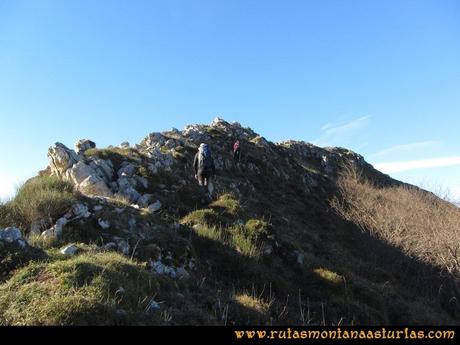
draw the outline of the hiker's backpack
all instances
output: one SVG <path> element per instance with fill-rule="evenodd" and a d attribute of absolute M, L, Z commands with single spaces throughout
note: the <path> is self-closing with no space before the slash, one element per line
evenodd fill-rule
<path fill-rule="evenodd" d="M 212 162 L 211 151 L 208 145 L 204 145 L 201 150 L 200 155 L 200 164 L 203 168 L 204 171 L 208 171 L 212 169 Z"/>

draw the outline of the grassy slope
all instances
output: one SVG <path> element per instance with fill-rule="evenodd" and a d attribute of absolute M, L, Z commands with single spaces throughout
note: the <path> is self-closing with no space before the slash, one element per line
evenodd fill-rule
<path fill-rule="evenodd" d="M 110 201 L 90 219 L 75 222 L 65 227 L 62 241 L 52 244 L 36 243 L 44 249 L 35 249 L 16 260 L 13 248 L 0 259 L 10 263 L 0 286 L 0 324 L 329 324 L 459 324 L 458 307 L 452 297 L 458 297 L 454 277 L 458 272 L 440 259 L 427 260 L 427 250 L 420 250 L 420 226 L 398 216 L 398 221 L 411 225 L 403 242 L 390 237 L 392 226 L 372 219 L 394 219 L 404 207 L 410 215 L 415 196 L 395 197 L 400 189 L 373 170 L 364 171 L 370 179 L 384 181 L 385 188 L 361 181 L 349 186 L 335 176 L 324 176 L 317 162 L 304 162 L 286 149 L 274 146 L 268 149 L 243 141 L 244 164 L 253 163 L 260 169 L 260 174 L 232 167 L 220 173 L 216 185 L 220 198 L 211 204 L 203 203 L 201 192 L 190 176 L 190 164 L 195 148 L 186 144 L 175 151 L 179 159 L 172 172 L 151 176 L 144 167 L 148 159 L 136 150 L 91 150 L 88 154 L 110 158 L 117 166 L 125 159 L 141 163 L 138 173 L 149 179 L 149 189 L 142 191 L 151 193 L 166 206 L 160 215 L 151 215 L 142 210 L 127 208 L 120 215 L 114 209 L 126 206 L 122 200 Z M 57 190 L 48 186 L 59 182 L 47 179 L 39 190 L 22 195 L 0 209 L 2 226 L 19 224 L 26 230 L 38 216 L 59 217 L 49 208 L 42 206 L 42 190 Z M 189 278 L 177 279 L 151 274 L 146 264 L 160 255 L 176 268 L 193 260 L 195 266 Z M 111 240 L 114 235 L 126 239 L 131 243 L 132 257 L 104 251 L 97 247 Z M 231 139 L 218 129 L 211 129 L 213 151 L 230 159 Z M 92 205 L 97 202 L 58 187 L 59 192 L 44 204 L 78 199 Z M 79 242 L 83 250 L 71 259 L 58 255 L 56 248 L 70 242 Z M 387 192 L 379 208 L 359 204 L 361 195 L 376 196 L 383 191 Z M 319 182 L 318 187 L 308 189 L 302 178 L 306 170 Z M 97 218 L 110 219 L 111 227 L 103 232 L 97 225 Z M 25 196 L 33 206 L 26 212 L 17 207 Z M 290 179 L 275 176 L 273 168 L 286 170 Z M 160 304 L 160 309 L 146 312 L 152 299 Z M 438 217 L 433 229 L 439 229 L 444 218 Z M 136 221 L 135 231 L 128 230 L 131 218 Z M 430 201 L 422 198 L 419 204 L 429 208 Z M 453 220 L 460 219 L 458 212 L 452 211 Z M 359 218 L 355 216 L 354 209 L 362 210 Z M 172 230 L 172 224 L 182 224 L 177 230 Z M 440 204 L 442 209 L 448 209 L 450 205 Z M 438 246 L 437 253 L 445 253 Z M 439 274 L 449 269 L 449 274 Z M 34 189 L 25 185 L 24 190 Z"/>

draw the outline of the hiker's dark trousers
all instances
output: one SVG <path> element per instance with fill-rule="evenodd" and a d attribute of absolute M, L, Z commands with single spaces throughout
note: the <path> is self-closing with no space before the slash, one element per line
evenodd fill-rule
<path fill-rule="evenodd" d="M 241 149 L 239 148 L 235 150 L 234 153 L 234 160 L 235 162 L 239 162 L 240 161 L 241 153 Z"/>
<path fill-rule="evenodd" d="M 197 175 L 198 181 L 201 186 L 207 186 L 209 183 L 211 179 L 212 175 L 210 171 L 199 171 Z"/>

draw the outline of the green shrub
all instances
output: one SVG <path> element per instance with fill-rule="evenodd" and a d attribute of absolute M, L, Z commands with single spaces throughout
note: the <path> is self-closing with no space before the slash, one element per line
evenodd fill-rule
<path fill-rule="evenodd" d="M 61 180 L 56 177 L 47 177 L 36 177 L 28 181 L 19 188 L 17 194 L 13 200 L 0 207 L 0 226 L 17 226 L 28 230 L 33 222 L 43 219 L 50 219 L 54 220 L 64 214 L 77 200 L 74 191 L 73 185 L 69 182 Z"/>

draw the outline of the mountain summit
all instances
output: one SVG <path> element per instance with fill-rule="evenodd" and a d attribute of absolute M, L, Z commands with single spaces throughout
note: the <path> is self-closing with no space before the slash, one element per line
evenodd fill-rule
<path fill-rule="evenodd" d="M 272 143 L 249 128 L 217 118 L 209 125 L 188 125 L 184 129 L 150 134 L 139 143 L 100 148 L 91 140 L 78 140 L 73 150 L 58 142 L 48 150 L 49 166 L 23 185 L 14 199 L 0 207 L 0 325 L 201 325 L 294 324 L 301 325 L 458 324 L 460 319 L 459 260 L 459 209 L 427 192 L 395 180 L 373 168 L 362 156 L 344 148 L 321 148 L 305 142 L 293 141 Z M 210 200 L 194 177 L 193 160 L 201 142 L 209 144 L 216 169 L 214 194 Z M 240 140 L 241 160 L 235 163 L 232 150 L 235 140 Z"/>

